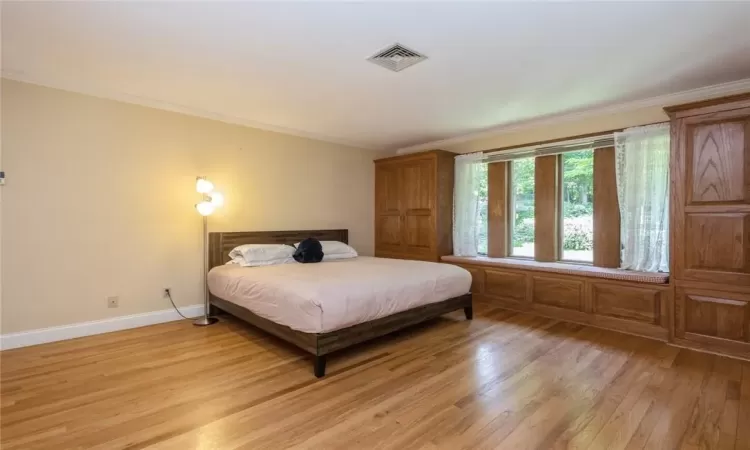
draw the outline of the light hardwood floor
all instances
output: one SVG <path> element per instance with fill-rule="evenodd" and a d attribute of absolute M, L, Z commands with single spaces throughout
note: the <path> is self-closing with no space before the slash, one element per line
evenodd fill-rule
<path fill-rule="evenodd" d="M 208 328 L 195 328 L 183 321 L 0 353 L 2 390 L 0 442 L 2 449 L 127 448 L 191 449 L 376 448 L 497 448 L 658 449 L 687 448 L 750 449 L 750 363 L 670 347 L 654 341 L 478 305 L 471 323 L 457 313 L 329 358 L 328 375 L 319 381 L 312 376 L 310 359 L 296 349 L 229 318 Z"/>

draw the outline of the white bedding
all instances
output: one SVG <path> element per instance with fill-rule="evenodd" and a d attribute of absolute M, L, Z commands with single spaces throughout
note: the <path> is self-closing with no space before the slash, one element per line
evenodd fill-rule
<path fill-rule="evenodd" d="M 390 315 L 420 306 L 445 300 L 469 293 L 472 275 L 463 268 L 447 264 L 368 257 L 361 256 L 356 258 L 311 264 L 296 263 L 261 267 L 242 267 L 231 264 L 213 268 L 208 275 L 208 288 L 213 295 L 241 306 L 264 318 L 302 332 L 317 333 L 328 332 Z"/>

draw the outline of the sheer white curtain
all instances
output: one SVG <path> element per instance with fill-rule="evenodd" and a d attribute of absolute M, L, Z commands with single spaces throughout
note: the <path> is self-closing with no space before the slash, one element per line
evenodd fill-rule
<path fill-rule="evenodd" d="M 479 180 L 478 173 L 484 157 L 482 152 L 455 156 L 454 204 L 453 237 L 453 251 L 455 256 L 478 256 L 478 233 L 479 211 L 478 207 L 479 199 Z"/>
<path fill-rule="evenodd" d="M 658 124 L 649 126 L 630 128 L 615 134 L 617 189 L 621 219 L 622 268 L 641 271 L 658 272 L 669 272 L 669 159 L 670 149 L 669 124 Z"/>

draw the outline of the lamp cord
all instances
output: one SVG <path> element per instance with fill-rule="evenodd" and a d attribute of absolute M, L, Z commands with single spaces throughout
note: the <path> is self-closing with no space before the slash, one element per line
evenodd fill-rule
<path fill-rule="evenodd" d="M 176 306 L 172 298 L 170 289 L 166 287 L 165 292 L 165 293 L 169 299 L 170 302 L 175 310 L 183 319 L 192 320 L 196 319 L 198 317 L 194 318 L 191 318 L 186 316 L 182 314 L 178 308 Z"/>

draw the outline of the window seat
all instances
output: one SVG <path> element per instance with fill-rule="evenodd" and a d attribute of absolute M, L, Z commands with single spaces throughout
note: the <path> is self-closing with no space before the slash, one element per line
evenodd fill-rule
<path fill-rule="evenodd" d="M 481 256 L 474 257 L 444 256 L 440 259 L 444 262 L 459 264 L 467 264 L 488 267 L 499 267 L 511 269 L 519 269 L 570 275 L 575 275 L 606 279 L 653 284 L 669 284 L 669 273 L 640 272 L 618 269 L 597 267 L 586 265 L 579 265 L 568 263 L 550 262 L 552 263 L 512 258 L 493 258 Z"/>

